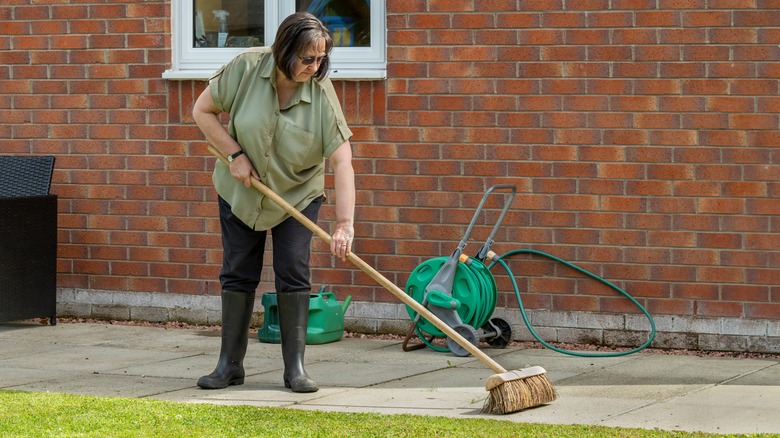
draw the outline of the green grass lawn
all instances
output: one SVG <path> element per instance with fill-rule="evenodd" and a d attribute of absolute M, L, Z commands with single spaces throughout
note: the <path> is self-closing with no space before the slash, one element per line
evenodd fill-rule
<path fill-rule="evenodd" d="M 0 391 L 0 437 L 282 437 L 628 437 L 706 437 L 720 435 L 601 427 L 593 426 L 528 424 L 486 419 L 457 419 L 441 417 L 323 412 L 293 409 L 180 403 L 143 399 L 93 397 L 65 394 Z"/>

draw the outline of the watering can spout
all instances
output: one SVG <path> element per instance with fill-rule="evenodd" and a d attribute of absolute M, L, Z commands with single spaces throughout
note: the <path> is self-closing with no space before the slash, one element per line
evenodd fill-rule
<path fill-rule="evenodd" d="M 346 314 L 347 308 L 348 308 L 352 298 L 351 296 L 347 296 L 342 304 L 342 314 Z"/>

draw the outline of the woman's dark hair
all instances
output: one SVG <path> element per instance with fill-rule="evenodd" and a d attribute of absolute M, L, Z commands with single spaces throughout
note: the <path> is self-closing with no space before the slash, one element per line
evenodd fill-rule
<path fill-rule="evenodd" d="M 329 54 L 333 46 L 333 40 L 331 32 L 318 18 L 308 12 L 297 12 L 287 17 L 280 25 L 274 42 L 272 46 L 272 51 L 276 64 L 288 79 L 292 78 L 293 67 L 299 56 L 307 49 L 314 46 L 322 38 L 325 42 L 325 54 Z M 328 73 L 330 62 L 329 57 L 322 61 L 313 78 L 318 81 L 324 79 Z"/>

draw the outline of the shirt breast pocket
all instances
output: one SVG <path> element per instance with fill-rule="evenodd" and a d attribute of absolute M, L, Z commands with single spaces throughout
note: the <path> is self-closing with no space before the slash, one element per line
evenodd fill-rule
<path fill-rule="evenodd" d="M 278 140 L 276 154 L 284 161 L 297 169 L 306 169 L 321 163 L 323 159 L 321 148 L 315 141 L 315 136 L 314 134 L 288 122 L 283 129 L 281 137 Z"/>

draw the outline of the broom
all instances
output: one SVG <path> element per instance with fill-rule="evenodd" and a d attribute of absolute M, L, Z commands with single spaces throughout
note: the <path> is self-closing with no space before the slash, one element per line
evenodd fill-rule
<path fill-rule="evenodd" d="M 518 370 L 508 371 L 411 297 L 350 251 L 346 258 L 404 303 L 421 315 L 496 373 L 490 377 L 486 383 L 486 390 L 490 392 L 481 411 L 493 414 L 506 414 L 548 403 L 556 399 L 555 389 L 547 377 L 545 368 L 536 366 Z M 289 214 L 329 245 L 332 239 L 329 234 L 305 216 L 259 180 L 251 178 L 252 186 L 281 207 Z M 213 146 L 209 145 L 209 151 L 225 164 L 229 166 L 226 158 Z"/>

